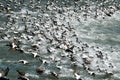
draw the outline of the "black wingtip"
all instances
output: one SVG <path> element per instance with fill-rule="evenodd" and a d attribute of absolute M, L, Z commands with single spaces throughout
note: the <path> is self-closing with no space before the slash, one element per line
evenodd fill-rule
<path fill-rule="evenodd" d="M 0 80 L 11 80 L 5 77 L 0 77 Z"/>
<path fill-rule="evenodd" d="M 4 72 L 5 72 L 5 76 L 7 76 L 9 71 L 9 67 L 7 67 Z"/>
<path fill-rule="evenodd" d="M 25 72 L 19 70 L 15 70 L 17 71 L 19 75 L 24 76 L 25 76 Z"/>

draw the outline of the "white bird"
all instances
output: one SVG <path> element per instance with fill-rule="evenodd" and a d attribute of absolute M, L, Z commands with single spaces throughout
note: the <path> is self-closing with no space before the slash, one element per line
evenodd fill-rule
<path fill-rule="evenodd" d="M 12 46 L 12 48 L 16 48 L 17 46 L 13 41 Z"/>
<path fill-rule="evenodd" d="M 109 77 L 113 76 L 113 72 L 111 71 L 109 71 L 105 70 L 105 74 L 108 78 Z"/>
<path fill-rule="evenodd" d="M 22 63 L 26 65 L 30 63 L 26 60 L 19 60 L 18 63 Z"/>
<path fill-rule="evenodd" d="M 80 74 L 76 72 L 75 71 L 74 75 L 76 79 L 77 80 L 82 80 Z"/>
<path fill-rule="evenodd" d="M 5 70 L 1 69 L 3 70 L 0 70 L 0 80 L 10 80 L 6 77 L 8 74 L 9 70 L 8 66 Z"/>
<path fill-rule="evenodd" d="M 90 71 L 87 70 L 87 72 L 91 75 L 95 77 L 96 74 L 94 72 Z"/>
<path fill-rule="evenodd" d="M 37 54 L 39 53 L 34 52 L 30 53 L 33 54 L 34 58 L 39 57 L 41 57 Z"/>
<path fill-rule="evenodd" d="M 59 75 L 55 72 L 50 72 L 53 77 L 58 78 L 59 78 Z"/>
<path fill-rule="evenodd" d="M 0 77 L 7 76 L 9 71 L 9 70 L 8 66 L 5 70 L 1 69 L 3 70 L 0 70 Z"/>
<path fill-rule="evenodd" d="M 56 67 L 57 69 L 62 70 L 63 68 L 63 66 L 59 66 L 57 65 Z"/>

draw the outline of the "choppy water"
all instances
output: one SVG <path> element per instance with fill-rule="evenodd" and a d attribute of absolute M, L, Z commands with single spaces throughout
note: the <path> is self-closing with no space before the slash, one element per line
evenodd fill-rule
<path fill-rule="evenodd" d="M 70 45 L 70 44 L 75 46 L 73 56 L 75 57 L 78 70 L 80 73 L 82 79 L 85 80 L 120 80 L 120 68 L 119 70 L 120 62 L 120 54 L 119 56 L 120 51 L 119 46 L 120 48 L 120 13 L 119 9 L 120 5 L 118 8 L 111 17 L 104 15 L 105 19 L 102 18 L 104 17 L 98 16 L 98 18 L 94 18 L 95 10 L 93 10 L 95 6 L 99 4 L 103 1 L 86 0 L 86 1 L 82 0 L 78 0 L 77 4 L 81 6 L 82 8 L 85 4 L 89 4 L 89 6 L 93 11 L 89 12 L 87 19 L 83 16 L 84 12 L 87 12 L 83 9 L 84 10 L 79 10 L 79 7 L 75 7 L 74 2 L 74 0 L 65 0 L 66 5 L 61 1 L 65 1 L 63 0 L 59 0 L 57 4 L 53 3 L 49 6 L 47 11 L 45 7 L 48 1 L 48 0 L 31 0 L 31 4 L 29 0 L 1 0 L 0 1 L 1 5 L 0 10 L 0 68 L 3 69 L 7 67 L 7 65 L 10 69 L 8 76 L 11 80 L 17 80 L 18 74 L 15 70 L 22 70 L 26 72 L 28 77 L 32 80 L 57 80 L 56 78 L 52 77 L 49 73 L 50 71 L 54 71 L 60 75 L 60 80 L 75 80 L 75 78 L 73 74 L 73 67 L 72 69 L 73 64 L 69 57 L 68 57 L 70 53 L 65 52 L 64 49 L 60 49 L 54 48 L 60 43 L 54 38 L 60 39 L 60 37 L 63 31 L 66 31 L 63 40 L 64 41 Z M 90 53 L 88 54 L 95 58 L 92 58 L 92 62 L 90 66 L 91 70 L 96 73 L 95 77 L 91 76 L 87 71 L 85 71 L 82 65 L 83 62 L 80 56 L 86 52 Z M 6 44 L 8 44 L 13 41 L 14 37 L 15 38 L 21 42 L 20 47 L 24 50 L 24 54 L 18 51 L 11 50 Z M 103 75 L 106 73 L 97 71 L 97 66 L 99 65 L 102 69 L 107 69 L 108 71 L 112 71 L 114 75 L 110 77 L 107 77 Z M 37 52 L 42 58 L 48 62 L 48 64 L 46 64 L 42 65 L 42 62 L 40 60 L 33 58 L 33 56 L 29 50 L 33 52 Z M 36 68 L 41 65 L 45 68 L 46 70 L 46 74 L 41 75 L 36 72 Z M 109 0 L 105 2 L 104 2 L 106 10 L 108 6 L 113 4 L 111 1 L 115 2 L 114 3 L 119 5 L 120 1 L 118 0 Z M 102 60 L 96 57 L 96 56 L 95 52 L 99 50 L 102 51 L 104 56 Z M 19 60 L 26 60 L 30 62 L 30 64 L 26 66 L 21 63 L 15 63 Z M 88 44 L 88 48 L 85 47 L 85 52 L 84 51 L 79 51 L 77 47 L 81 48 L 85 43 Z M 4 7 L 7 7 L 7 3 L 12 10 L 11 11 L 7 13 L 7 12 Z M 39 48 L 36 50 L 32 50 L 32 46 L 32 45 L 37 44 Z M 64 70 L 57 70 L 56 65 L 62 66 Z M 65 11 L 61 13 L 60 13 L 56 11 L 63 9 Z M 114 67 L 112 68 L 108 68 L 110 62 Z M 76 42 L 76 37 L 72 36 L 76 34 L 77 38 L 78 38 L 78 42 Z M 53 43 L 49 43 L 49 39 L 53 39 Z M 57 25 L 52 22 L 52 20 L 53 20 L 57 21 Z M 51 53 L 48 52 L 46 48 L 49 48 L 51 51 Z M 70 26 L 74 29 L 69 30 Z M 61 55 L 67 56 L 65 57 L 61 57 Z M 40 34 L 43 32 L 44 35 Z M 24 30 L 27 28 L 27 31 Z M 17 1 L 17 3 L 13 2 Z M 98 11 L 98 13 L 102 13 L 100 12 Z M 97 63 L 93 62 L 98 62 L 98 64 Z M 44 37 L 46 36 L 47 38 Z"/>

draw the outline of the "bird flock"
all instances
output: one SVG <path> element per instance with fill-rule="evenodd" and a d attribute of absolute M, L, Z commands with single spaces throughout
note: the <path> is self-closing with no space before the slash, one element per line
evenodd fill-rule
<path fill-rule="evenodd" d="M 46 4 L 45 5 L 41 5 L 42 0 L 30 0 L 26 3 L 25 0 L 6 0 L 4 1 L 8 4 L 4 5 L 2 1 L 0 1 L 0 16 L 4 16 L 6 20 L 2 25 L 1 23 L 0 34 L 1 32 L 0 39 L 2 41 L 8 41 L 5 46 L 8 46 L 9 50 L 14 51 L 12 52 L 17 51 L 21 53 L 25 54 L 29 57 L 33 56 L 33 60 L 35 59 L 39 61 L 40 61 L 39 66 L 36 67 L 36 72 L 39 76 L 44 75 L 49 75 L 56 79 L 60 79 L 62 77 L 72 77 L 77 80 L 85 80 L 85 76 L 83 75 L 82 74 L 81 70 L 82 70 L 94 78 L 100 75 L 102 75 L 107 78 L 114 76 L 114 72 L 113 71 L 115 67 L 113 63 L 111 61 L 108 54 L 104 53 L 100 47 L 96 46 L 90 45 L 81 40 L 79 36 L 81 35 L 76 32 L 76 26 L 85 22 L 90 19 L 99 20 L 104 20 L 104 19 L 112 17 L 115 13 L 119 14 L 120 4 L 119 4 L 113 0 L 100 0 L 102 1 L 97 0 L 93 2 L 92 0 L 65 0 L 61 1 L 57 0 L 47 0 Z M 18 79 L 23 80 L 32 80 L 26 75 L 25 71 L 20 70 L 16 70 L 17 73 L 18 71 Z M 4 70 L 3 68 L 0 72 L 0 80 L 8 80 L 7 75 L 9 71 L 9 66 Z M 24 59 L 19 60 L 13 63 L 21 65 L 22 64 L 27 66 L 30 67 L 31 62 L 28 61 Z M 47 65 L 47 67 L 53 67 L 53 71 L 49 68 L 47 68 L 43 66 Z M 55 70 L 54 69 L 57 69 L 57 71 Z M 1 27 L 4 26 L 6 27 Z"/>

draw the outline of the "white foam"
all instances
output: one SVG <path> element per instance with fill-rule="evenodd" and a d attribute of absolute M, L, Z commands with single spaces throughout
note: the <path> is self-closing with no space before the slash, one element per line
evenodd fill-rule
<path fill-rule="evenodd" d="M 26 73 L 26 76 L 34 78 L 37 78 L 38 80 L 39 76 L 38 75 L 29 73 Z"/>

